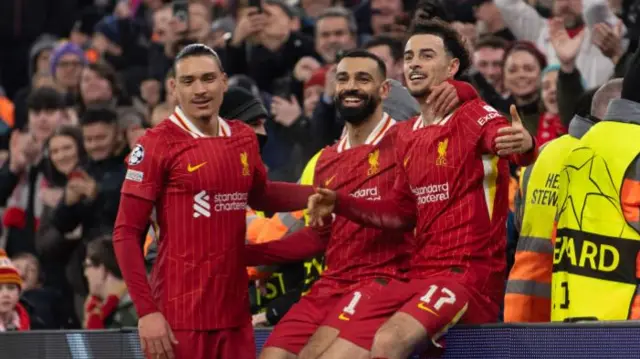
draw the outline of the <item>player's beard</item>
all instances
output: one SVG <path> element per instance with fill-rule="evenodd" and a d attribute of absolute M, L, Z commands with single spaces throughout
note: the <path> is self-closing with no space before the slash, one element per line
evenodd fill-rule
<path fill-rule="evenodd" d="M 334 100 L 338 113 L 343 120 L 353 125 L 357 125 L 367 120 L 375 111 L 382 99 L 375 95 L 365 94 L 355 90 L 347 90 L 339 94 Z M 347 97 L 356 97 L 363 101 L 359 107 L 353 107 L 343 106 L 343 100 Z"/>

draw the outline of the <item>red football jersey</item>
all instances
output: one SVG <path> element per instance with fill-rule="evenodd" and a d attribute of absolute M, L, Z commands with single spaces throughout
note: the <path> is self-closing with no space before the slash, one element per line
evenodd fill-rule
<path fill-rule="evenodd" d="M 349 291 L 350 286 L 379 277 L 384 278 L 399 278 L 405 275 L 409 264 L 409 250 L 413 233 L 400 230 L 384 230 L 360 225 L 341 216 L 336 216 L 332 226 L 331 235 L 325 253 L 325 269 L 317 285 L 325 285 L 339 291 Z M 383 119 L 367 138 L 364 144 L 352 148 L 346 135 L 336 144 L 322 151 L 315 166 L 314 185 L 346 193 L 355 198 L 378 201 L 392 195 L 395 178 L 395 154 L 394 149 L 396 121 L 385 114 Z"/>
<path fill-rule="evenodd" d="M 499 303 L 502 299 L 505 274 L 506 221 L 508 210 L 509 169 L 507 160 L 496 156 L 495 139 L 500 128 L 509 126 L 508 121 L 494 109 L 481 100 L 477 99 L 465 103 L 450 115 L 435 123 L 425 126 L 420 117 L 398 125 L 396 146 L 397 176 L 393 199 L 377 204 L 353 200 L 340 193 L 336 212 L 361 221 L 388 228 L 397 228 L 415 224 L 416 246 L 411 262 L 413 278 L 422 278 L 435 275 L 453 275 Z M 536 153 L 534 149 L 527 154 L 510 157 L 520 165 L 527 165 L 535 159 Z"/>
<path fill-rule="evenodd" d="M 250 320 L 247 286 L 247 274 L 242 256 L 245 242 L 246 209 L 256 189 L 263 186 L 266 180 L 266 171 L 261 161 L 255 134 L 249 127 L 237 121 L 219 120 L 219 137 L 207 137 L 191 124 L 178 108 L 172 116 L 145 134 L 130 155 L 128 172 L 122 189 L 123 193 L 154 201 L 159 228 L 158 255 L 150 280 L 154 300 L 174 330 L 210 330 L 242 326 Z"/>
<path fill-rule="evenodd" d="M 448 273 L 460 276 L 480 292 L 499 301 L 503 294 L 506 264 L 506 221 L 508 212 L 509 162 L 494 154 L 493 141 L 498 128 L 508 126 L 507 120 L 491 107 L 481 100 L 475 100 L 466 103 L 451 115 L 432 125 L 424 126 L 422 118 L 418 117 L 404 126 L 398 141 L 398 158 L 402 160 L 407 181 L 417 209 L 416 241 L 417 249 L 412 258 L 412 272 L 417 278 Z"/>

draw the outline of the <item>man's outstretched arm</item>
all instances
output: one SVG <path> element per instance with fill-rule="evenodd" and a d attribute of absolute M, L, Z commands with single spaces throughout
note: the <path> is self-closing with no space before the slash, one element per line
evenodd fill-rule
<path fill-rule="evenodd" d="M 347 194 L 326 189 L 319 188 L 316 193 L 310 197 L 308 207 L 311 225 L 315 226 L 324 224 L 323 220 L 333 212 L 350 220 L 364 225 L 386 229 L 410 229 L 416 225 L 416 207 L 413 195 L 410 190 L 407 178 L 402 164 L 398 164 L 396 158 L 396 178 L 391 196 L 378 201 L 371 201 L 364 199 L 358 199 Z"/>
<path fill-rule="evenodd" d="M 279 264 L 301 261 L 315 256 L 322 253 L 326 248 L 331 232 L 331 224 L 315 228 L 307 227 L 286 236 L 281 239 L 257 244 L 245 244 L 245 260 L 247 266 L 255 266 Z"/>
<path fill-rule="evenodd" d="M 313 187 L 309 186 L 290 183 L 269 181 L 267 178 L 267 171 L 263 162 L 258 160 L 254 169 L 253 185 L 249 195 L 249 206 L 255 210 L 275 213 L 276 212 L 291 212 L 305 209 L 310 195 L 314 193 Z M 259 158 L 259 153 L 256 139 L 254 149 L 257 157 Z"/>

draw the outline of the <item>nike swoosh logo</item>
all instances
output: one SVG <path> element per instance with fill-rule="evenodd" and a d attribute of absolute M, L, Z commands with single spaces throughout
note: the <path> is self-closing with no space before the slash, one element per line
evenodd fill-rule
<path fill-rule="evenodd" d="M 339 316 L 339 319 L 344 321 L 348 321 L 351 319 L 348 317 L 343 313 L 342 312 Z"/>
<path fill-rule="evenodd" d="M 325 182 L 325 186 L 328 187 L 333 180 L 335 179 L 336 175 L 333 175 L 333 176 L 326 180 Z"/>
<path fill-rule="evenodd" d="M 189 173 L 196 171 L 207 163 L 208 162 L 204 162 L 195 166 L 191 166 L 189 163 L 187 169 Z"/>
<path fill-rule="evenodd" d="M 422 302 L 418 304 L 418 308 L 425 311 L 430 313 L 436 316 L 437 317 L 439 317 L 439 314 L 434 311 L 430 308 L 424 305 Z"/>

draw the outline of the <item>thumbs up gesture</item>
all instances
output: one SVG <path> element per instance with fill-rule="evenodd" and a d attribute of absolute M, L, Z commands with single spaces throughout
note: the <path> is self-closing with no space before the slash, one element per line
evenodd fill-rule
<path fill-rule="evenodd" d="M 510 110 L 512 118 L 512 126 L 500 128 L 497 132 L 498 135 L 495 140 L 497 153 L 500 156 L 508 156 L 508 155 L 525 153 L 532 149 L 534 144 L 532 136 L 524 127 L 515 105 L 511 105 Z"/>

